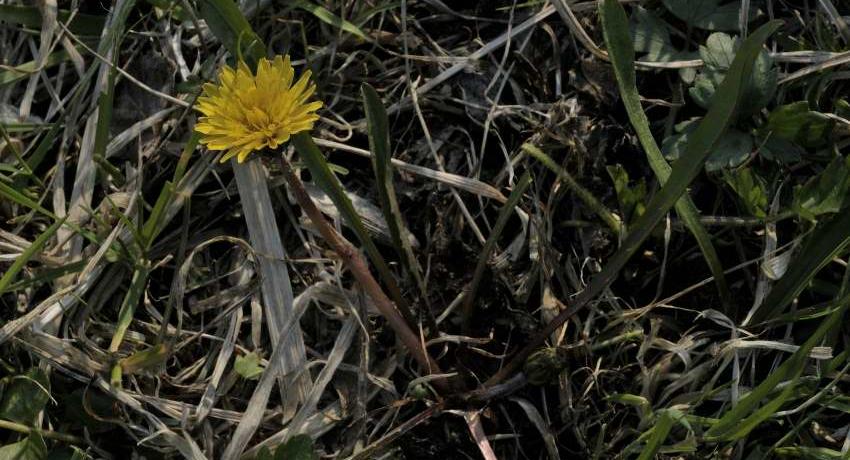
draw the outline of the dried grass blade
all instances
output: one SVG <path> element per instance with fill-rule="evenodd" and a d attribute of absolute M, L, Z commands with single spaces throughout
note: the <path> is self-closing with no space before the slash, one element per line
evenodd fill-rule
<path fill-rule="evenodd" d="M 292 314 L 283 330 L 281 336 L 273 350 L 268 366 L 264 371 L 249 401 L 246 409 L 221 458 L 225 460 L 236 460 L 240 457 L 262 421 L 275 380 L 275 377 L 282 373 L 282 355 L 286 353 L 284 345 L 287 336 L 296 330 L 300 330 L 297 323 L 309 304 L 305 304 Z"/>
<path fill-rule="evenodd" d="M 272 345 L 285 347 L 279 355 L 283 365 L 280 372 L 286 373 L 303 366 L 306 360 L 306 354 L 301 330 L 297 323 L 289 333 L 284 334 L 284 329 L 293 317 L 293 292 L 285 260 L 287 256 L 280 237 L 267 184 L 267 172 L 260 162 L 254 161 L 240 164 L 233 160 L 232 165 L 234 171 L 251 243 L 258 256 L 259 270 L 262 276 L 261 287 Z M 306 376 L 298 382 L 296 389 L 301 395 L 306 394 L 310 383 Z"/>
<path fill-rule="evenodd" d="M 449 186 L 463 190 L 487 198 L 496 200 L 501 203 L 505 203 L 507 199 L 499 190 L 492 186 L 478 180 L 458 175 L 404 162 L 395 158 L 391 158 L 391 163 L 394 167 L 407 172 L 434 180 Z M 324 139 L 314 138 L 314 142 L 320 146 L 341 150 L 365 157 L 372 158 L 372 153 L 367 150 L 362 149 L 337 142 Z"/>

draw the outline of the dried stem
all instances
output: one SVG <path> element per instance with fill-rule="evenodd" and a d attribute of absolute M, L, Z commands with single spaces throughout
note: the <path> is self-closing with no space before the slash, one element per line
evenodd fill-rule
<path fill-rule="evenodd" d="M 349 268 L 359 284 L 374 302 L 376 307 L 406 347 L 429 374 L 438 374 L 442 373 L 437 363 L 430 356 L 417 336 L 410 328 L 407 323 L 372 275 L 365 260 L 359 251 L 329 224 L 305 189 L 299 177 L 294 171 L 286 158 L 281 154 L 280 163 L 283 174 L 291 192 L 300 206 L 325 240 L 340 257 L 345 265 Z M 444 394 L 449 388 L 445 380 L 439 379 L 432 383 Z"/>

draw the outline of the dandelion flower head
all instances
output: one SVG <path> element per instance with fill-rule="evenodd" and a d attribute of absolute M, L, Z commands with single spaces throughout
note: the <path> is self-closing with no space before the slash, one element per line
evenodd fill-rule
<path fill-rule="evenodd" d="M 273 149 L 288 141 L 293 134 L 311 129 L 318 116 L 315 112 L 323 106 L 321 101 L 307 102 L 317 88 L 310 80 L 311 72 L 307 69 L 294 84 L 294 70 L 288 57 L 276 56 L 273 61 L 261 58 L 255 76 L 244 62 L 240 62 L 235 70 L 226 65 L 220 72 L 218 85 L 209 83 L 204 85 L 202 94 L 195 108 L 203 114 L 194 129 L 201 134 L 200 142 L 210 150 L 225 151 L 222 162 L 234 157 L 241 163 L 251 152 L 268 148 Z"/>

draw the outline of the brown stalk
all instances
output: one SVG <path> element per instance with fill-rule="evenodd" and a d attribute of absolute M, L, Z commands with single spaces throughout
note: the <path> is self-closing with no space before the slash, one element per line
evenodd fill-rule
<path fill-rule="evenodd" d="M 369 270 L 366 262 L 361 253 L 348 241 L 333 228 L 325 218 L 305 189 L 299 176 L 295 173 L 287 159 L 281 154 L 280 159 L 281 168 L 290 191 L 295 199 L 324 239 L 340 257 L 345 265 L 349 268 L 360 286 L 373 301 L 376 307 L 405 346 L 425 370 L 430 374 L 438 374 L 442 373 L 437 363 L 431 358 L 418 336 L 413 332 L 396 307 L 384 292 Z M 449 392 L 449 387 L 445 379 L 438 379 L 433 381 L 435 387 L 443 394 Z"/>

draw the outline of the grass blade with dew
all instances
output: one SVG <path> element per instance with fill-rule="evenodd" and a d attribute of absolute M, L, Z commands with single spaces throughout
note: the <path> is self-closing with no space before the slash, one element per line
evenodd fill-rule
<path fill-rule="evenodd" d="M 692 134 L 684 155 L 675 164 L 668 181 L 647 205 L 646 211 L 636 222 L 616 253 L 609 259 L 600 273 L 595 276 L 569 307 L 563 310 L 552 320 L 505 366 L 488 381 L 487 385 L 498 383 L 518 369 L 529 355 L 571 316 L 584 307 L 614 281 L 621 270 L 686 190 L 702 169 L 706 159 L 727 128 L 737 108 L 745 80 L 751 74 L 755 60 L 768 37 L 780 27 L 782 21 L 771 21 L 753 32 L 743 43 L 739 49 L 726 76 L 715 94 L 709 111 Z M 599 7 L 603 14 L 620 7 L 616 0 L 608 0 Z"/>
<path fill-rule="evenodd" d="M 376 179 L 378 194 L 382 210 L 396 251 L 404 265 L 416 281 L 423 298 L 427 298 L 426 286 L 422 274 L 422 270 L 416 258 L 408 236 L 409 234 L 399 207 L 393 181 L 393 171 L 388 118 L 385 108 L 376 90 L 365 82 L 361 87 L 361 94 L 366 116 L 370 150 L 372 151 L 371 159 Z"/>
<path fill-rule="evenodd" d="M 623 103 L 631 123 L 644 150 L 651 167 L 662 186 L 669 180 L 672 169 L 663 156 L 651 132 L 649 121 L 641 105 L 637 89 L 634 62 L 634 46 L 630 35 L 628 18 L 620 3 L 605 2 L 600 16 L 608 54 L 612 63 Z M 728 308 L 731 304 L 731 296 L 719 258 L 710 236 L 700 221 L 698 210 L 686 191 L 675 205 L 676 212 L 695 238 L 711 271 L 723 304 Z"/>

